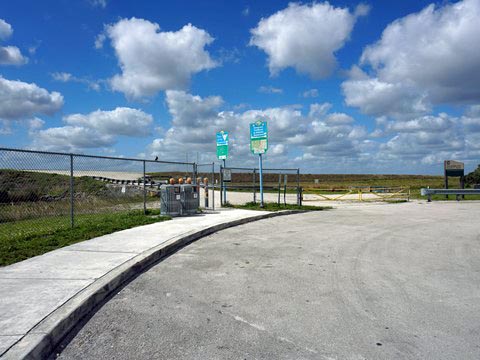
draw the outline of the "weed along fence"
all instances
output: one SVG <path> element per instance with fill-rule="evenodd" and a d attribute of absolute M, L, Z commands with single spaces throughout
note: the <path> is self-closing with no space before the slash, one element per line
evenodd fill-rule
<path fill-rule="evenodd" d="M 220 197 L 220 202 L 223 206 L 227 203 L 237 204 L 249 202 L 260 202 L 260 198 L 259 194 L 260 188 L 260 176 L 258 168 L 226 167 L 220 166 L 220 177 L 218 186 Z M 263 168 L 263 188 L 266 202 L 274 202 L 280 204 L 296 204 L 301 205 L 302 201 L 302 189 L 300 186 L 300 170 L 296 168 L 294 169 L 279 168 L 275 169 L 267 169 Z M 244 196 L 250 192 L 251 196 Z"/>
<path fill-rule="evenodd" d="M 37 233 L 43 229 L 47 231 L 75 226 L 78 222 L 86 221 L 99 213 L 114 213 L 135 210 L 146 213 L 149 209 L 160 209 L 159 194 L 160 185 L 166 183 L 169 178 L 190 177 L 196 182 L 196 167 L 194 163 L 122 158 L 14 149 L 0 148 L 0 237 L 12 236 L 16 233 L 28 234 L 32 229 Z"/>

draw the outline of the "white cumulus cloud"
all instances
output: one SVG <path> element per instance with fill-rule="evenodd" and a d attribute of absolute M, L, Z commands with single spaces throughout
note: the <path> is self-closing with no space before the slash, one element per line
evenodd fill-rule
<path fill-rule="evenodd" d="M 396 20 L 387 26 L 377 42 L 366 47 L 360 59 L 360 65 L 370 71 L 359 78 L 357 69 L 351 78 L 342 84 L 347 105 L 358 107 L 364 113 L 378 116 L 383 115 L 420 115 L 428 112 L 433 106 L 441 104 L 455 104 L 476 103 L 480 102 L 480 52 L 477 44 L 480 37 L 480 0 L 464 0 L 452 4 L 446 3 L 441 6 L 429 5 L 421 11 Z"/>
<path fill-rule="evenodd" d="M 14 46 L 7 46 L 5 47 L 0 47 L 0 65 L 21 65 L 26 63 L 27 59 L 23 56 L 18 48 Z"/>
<path fill-rule="evenodd" d="M 73 152 L 84 149 L 108 147 L 115 143 L 115 138 L 110 135 L 101 134 L 93 129 L 79 126 L 66 126 L 62 127 L 56 127 L 38 131 L 34 133 L 34 140 L 32 146 L 35 148 L 40 148 L 45 150 L 62 151 L 66 151 Z"/>
<path fill-rule="evenodd" d="M 4 20 L 2 19 L 0 19 L 0 40 L 4 40 L 9 38 L 12 35 L 13 31 L 11 25 Z"/>
<path fill-rule="evenodd" d="M 160 31 L 160 26 L 147 20 L 135 18 L 123 19 L 114 24 L 107 26 L 104 34 L 110 39 L 122 71 L 111 79 L 111 85 L 114 90 L 122 92 L 129 98 L 137 99 L 154 95 L 161 90 L 174 89 L 184 89 L 188 87 L 191 77 L 195 74 L 204 70 L 212 69 L 218 65 L 204 48 L 214 41 L 209 33 L 190 24 L 175 32 L 169 31 Z M 102 47 L 104 37 L 97 37 L 96 47 Z"/>
<path fill-rule="evenodd" d="M 22 55 L 19 48 L 15 46 L 0 46 L 0 65 L 22 65 L 28 62 L 28 59 Z M 0 40 L 5 40 L 9 38 L 13 34 L 13 30 L 10 24 L 9 24 L 4 20 L 0 18 Z"/>
<path fill-rule="evenodd" d="M 58 111 L 63 105 L 63 96 L 57 92 L 50 92 L 40 87 L 33 83 L 28 83 L 16 80 L 9 80 L 0 76 L 0 119 L 7 120 L 20 120 L 31 117 L 36 114 L 40 114 L 51 115 Z"/>
<path fill-rule="evenodd" d="M 97 130 L 99 132 L 106 135 L 142 136 L 148 136 L 151 132 L 150 128 L 153 122 L 153 116 L 140 110 L 126 107 L 117 107 L 116 109 L 109 111 L 97 110 L 88 114 L 72 114 L 65 117 L 64 120 L 66 124 L 70 125 L 86 127 Z"/>
<path fill-rule="evenodd" d="M 327 2 L 307 4 L 290 3 L 286 9 L 281 10 L 267 18 L 261 19 L 256 28 L 252 29 L 250 44 L 256 46 L 266 52 L 268 56 L 268 64 L 271 75 L 275 75 L 287 67 L 294 67 L 298 73 L 307 74 L 315 79 L 324 78 L 331 74 L 337 65 L 335 52 L 344 46 L 349 37 L 358 16 L 366 15 L 369 7 L 362 5 L 352 14 L 348 8 L 334 7 Z"/>
<path fill-rule="evenodd" d="M 37 148 L 62 151 L 80 151 L 86 149 L 110 147 L 115 144 L 118 136 L 143 137 L 150 135 L 153 122 L 153 117 L 149 114 L 137 109 L 119 107 L 110 111 L 97 110 L 88 114 L 71 114 L 62 118 L 66 126 L 49 128 L 40 130 L 43 124 L 37 121 L 36 126 L 31 133 L 33 140 L 33 146 Z"/>

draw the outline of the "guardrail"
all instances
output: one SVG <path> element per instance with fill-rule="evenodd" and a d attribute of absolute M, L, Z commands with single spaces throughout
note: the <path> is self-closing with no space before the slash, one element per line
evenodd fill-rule
<path fill-rule="evenodd" d="M 423 196 L 427 196 L 428 202 L 431 202 L 431 196 L 434 195 L 454 195 L 456 196 L 456 200 L 459 201 L 460 200 L 460 196 L 465 195 L 480 195 L 480 189 L 438 189 L 422 188 L 421 191 L 421 195 Z"/>

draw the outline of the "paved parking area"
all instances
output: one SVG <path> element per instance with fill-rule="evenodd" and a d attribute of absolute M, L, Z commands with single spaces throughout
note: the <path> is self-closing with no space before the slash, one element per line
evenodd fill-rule
<path fill-rule="evenodd" d="M 372 204 L 343 206 L 330 211 L 307 213 L 263 220 L 222 231 L 197 241 L 145 272 L 124 288 L 94 314 L 70 341 L 58 349 L 60 359 L 145 359 L 149 358 L 170 359 L 480 359 L 480 202 L 413 202 L 403 204 Z"/>

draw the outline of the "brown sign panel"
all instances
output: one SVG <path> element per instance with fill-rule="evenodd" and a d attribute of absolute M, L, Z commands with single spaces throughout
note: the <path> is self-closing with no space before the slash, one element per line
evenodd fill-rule
<path fill-rule="evenodd" d="M 445 170 L 464 170 L 464 163 L 452 160 L 445 160 L 444 163 Z"/>

